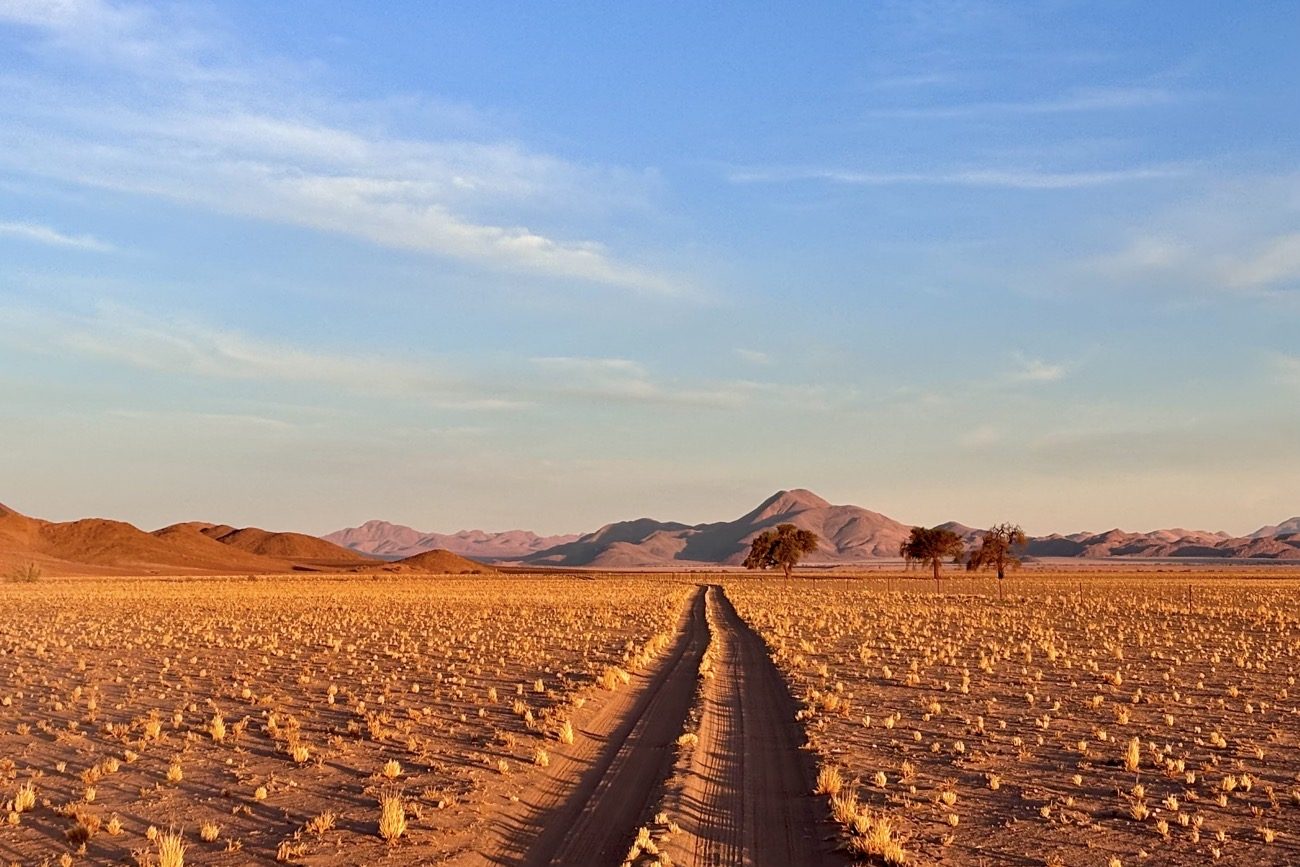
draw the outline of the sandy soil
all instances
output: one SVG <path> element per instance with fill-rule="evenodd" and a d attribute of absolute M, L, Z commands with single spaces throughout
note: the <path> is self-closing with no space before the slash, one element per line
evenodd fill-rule
<path fill-rule="evenodd" d="M 290 861 L 308 864 L 432 863 L 475 848 L 514 789 L 525 785 L 538 747 L 554 743 L 556 725 L 610 694 L 596 682 L 612 666 L 624 667 L 657 632 L 671 633 L 691 586 L 632 580 L 395 579 L 297 580 L 281 577 L 259 581 L 55 581 L 0 589 L 0 796 L 13 814 L 0 828 L 0 861 L 21 863 L 134 863 L 152 860 L 148 828 L 181 830 L 189 847 L 185 863 L 231 865 Z M 409 828 L 391 847 L 377 835 L 380 793 L 401 791 Z M 27 782 L 34 786 L 34 804 L 17 812 L 12 801 Z M 330 830 L 308 829 L 321 816 L 333 817 Z M 205 823 L 218 829 L 214 840 L 200 839 Z M 211 729 L 219 713 L 224 731 L 219 742 Z"/>
<path fill-rule="evenodd" d="M 186 842 L 185 864 L 570 864 L 819 865 L 847 863 L 847 850 L 892 852 L 896 862 L 968 865 L 1300 864 L 1300 704 L 1293 696 L 1300 645 L 1300 582 L 1268 573 L 1033 574 L 1012 580 L 1006 601 L 998 601 L 991 581 L 951 580 L 936 594 L 927 580 L 895 575 L 782 580 L 738 575 L 436 578 L 386 577 L 148 580 L 95 579 L 0 585 L 0 843 L 0 861 L 24 864 L 156 864 L 162 836 L 174 829 Z M 404 824 L 380 825 L 384 797 Z"/>
<path fill-rule="evenodd" d="M 795 716 L 798 707 L 772 662 L 761 638 L 741 619 L 719 586 L 708 591 L 708 621 L 713 637 L 708 673 L 701 691 L 695 744 L 678 777 L 669 783 L 672 791 L 664 806 L 681 831 L 666 837 L 664 847 L 675 865 L 747 864 L 759 867 L 787 865 L 843 865 L 847 860 L 833 850 L 838 846 L 824 803 L 811 795 L 816 771 L 812 754 L 804 749 L 805 735 Z"/>
<path fill-rule="evenodd" d="M 801 715 L 824 762 L 842 773 L 863 808 L 889 821 L 914 862 L 965 865 L 1300 864 L 1300 706 L 1294 685 L 1300 649 L 1300 582 L 1197 572 L 1193 577 L 1043 575 L 1011 580 L 1009 600 L 998 603 L 991 582 L 950 581 L 937 596 L 925 580 L 887 579 L 775 582 L 732 577 L 725 584 L 739 611 L 763 634 L 804 707 Z"/>

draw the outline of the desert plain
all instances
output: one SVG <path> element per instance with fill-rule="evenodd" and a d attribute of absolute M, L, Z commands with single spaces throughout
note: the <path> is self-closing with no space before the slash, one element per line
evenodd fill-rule
<path fill-rule="evenodd" d="M 927 573 L 824 571 L 792 579 L 738 572 L 440 575 L 407 573 L 53 578 L 0 585 L 0 859 L 11 864 L 599 864 L 836 863 L 985 865 L 1284 864 L 1300 862 L 1300 736 L 1295 678 L 1300 626 L 1292 567 L 1257 569 L 1027 569 L 1006 580 L 1002 600 L 992 580 L 950 572 L 937 591 Z"/>

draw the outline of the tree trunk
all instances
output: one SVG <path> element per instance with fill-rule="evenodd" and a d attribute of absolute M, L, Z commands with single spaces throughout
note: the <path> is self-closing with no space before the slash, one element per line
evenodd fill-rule
<path fill-rule="evenodd" d="M 792 570 L 791 565 L 787 563 L 783 563 L 782 567 L 784 571 L 784 575 L 787 580 L 791 578 Z"/>
<path fill-rule="evenodd" d="M 940 591 L 940 582 L 941 562 L 938 558 L 934 558 L 932 561 L 933 574 L 935 583 L 936 592 Z"/>

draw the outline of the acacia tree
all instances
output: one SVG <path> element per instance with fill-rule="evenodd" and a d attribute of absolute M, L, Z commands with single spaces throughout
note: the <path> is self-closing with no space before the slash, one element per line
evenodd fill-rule
<path fill-rule="evenodd" d="M 1020 526 L 1005 522 L 989 529 L 983 536 L 981 546 L 973 552 L 967 564 L 968 570 L 995 569 L 997 574 L 999 600 L 1003 597 L 1003 581 L 1008 568 L 1015 569 L 1021 565 L 1021 561 L 1016 554 L 1015 549 L 1026 544 L 1026 536 Z"/>
<path fill-rule="evenodd" d="M 786 578 L 790 577 L 792 569 L 806 554 L 816 550 L 820 540 L 817 534 L 811 531 L 799 528 L 792 523 L 784 523 L 762 532 L 752 540 L 751 549 L 743 564 L 748 569 L 769 569 L 780 565 Z"/>
<path fill-rule="evenodd" d="M 964 552 L 964 547 L 960 536 L 953 531 L 937 527 L 933 528 L 913 527 L 909 536 L 900 546 L 900 554 L 909 568 L 916 561 L 923 566 L 928 565 L 932 568 L 937 592 L 940 586 L 940 578 L 943 559 L 951 558 L 955 563 Z"/>

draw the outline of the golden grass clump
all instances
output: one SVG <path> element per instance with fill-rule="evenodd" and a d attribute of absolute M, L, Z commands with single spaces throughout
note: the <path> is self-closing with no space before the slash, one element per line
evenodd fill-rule
<path fill-rule="evenodd" d="M 331 811 L 326 811 L 317 815 L 307 822 L 306 829 L 311 833 L 317 836 L 321 836 L 334 828 L 337 820 L 337 815 Z"/>
<path fill-rule="evenodd" d="M 563 744 L 569 745 L 574 743 L 575 734 L 571 721 L 566 719 L 561 724 L 558 730 L 558 740 Z"/>
<path fill-rule="evenodd" d="M 208 731 L 213 741 L 217 743 L 223 743 L 226 737 L 227 731 L 223 718 L 220 712 L 215 712 L 210 721 L 208 727 Z"/>
<path fill-rule="evenodd" d="M 182 836 L 178 831 L 170 830 L 158 835 L 156 842 L 157 849 L 158 867 L 184 867 L 185 855 L 187 848 Z"/>
<path fill-rule="evenodd" d="M 824 765 L 818 772 L 813 794 L 835 797 L 843 789 L 844 781 L 841 773 L 838 767 L 831 765 Z"/>
<path fill-rule="evenodd" d="M 401 791 L 390 791 L 382 792 L 379 798 L 380 816 L 378 824 L 378 835 L 391 845 L 396 843 L 407 831 L 406 812 Z"/>
<path fill-rule="evenodd" d="M 876 859 L 888 867 L 899 867 L 908 863 L 908 857 L 890 819 L 865 809 L 855 818 L 851 829 L 850 844 L 851 850 L 857 854 Z"/>
<path fill-rule="evenodd" d="M 34 783 L 28 782 L 19 786 L 14 798 L 12 808 L 13 812 L 20 814 L 25 811 L 31 810 L 36 805 L 36 789 Z"/>

